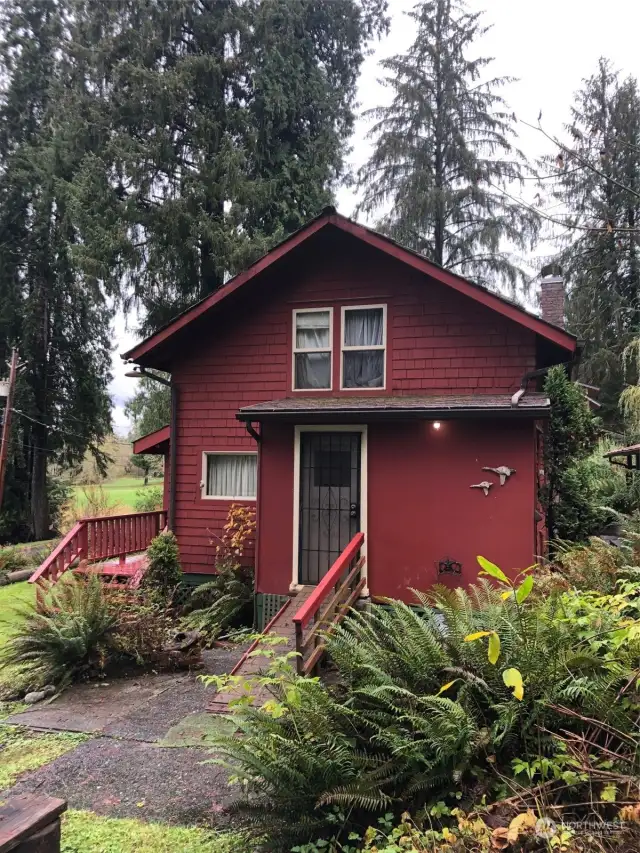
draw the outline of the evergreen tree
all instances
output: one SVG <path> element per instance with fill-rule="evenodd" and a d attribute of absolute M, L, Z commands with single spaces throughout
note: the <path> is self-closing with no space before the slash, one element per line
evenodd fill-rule
<path fill-rule="evenodd" d="M 333 183 L 342 173 L 343 149 L 352 124 L 356 80 L 366 42 L 386 25 L 384 0 L 228 0 L 130 0 L 106 4 L 99 0 L 73 0 L 73 65 L 84 82 L 82 99 L 73 112 L 90 118 L 94 133 L 103 138 L 100 153 L 87 158 L 76 186 L 77 209 L 85 242 L 82 257 L 88 268 L 129 284 L 129 293 L 143 310 L 145 332 L 154 331 L 176 313 L 221 286 L 225 280 L 329 202 Z"/>
<path fill-rule="evenodd" d="M 393 93 L 391 104 L 369 111 L 375 123 L 369 136 L 374 140 L 373 155 L 359 174 L 363 197 L 360 209 L 369 214 L 381 211 L 380 227 L 399 242 L 423 254 L 437 264 L 491 286 L 501 279 L 513 288 L 523 276 L 506 249 L 508 243 L 521 250 L 530 246 L 537 233 L 537 216 L 509 199 L 503 190 L 510 181 L 521 179 L 525 167 L 522 155 L 513 145 L 515 119 L 497 92 L 510 78 L 486 76 L 491 59 L 474 55 L 475 41 L 488 29 L 481 24 L 481 13 L 469 13 L 459 0 L 422 0 L 410 14 L 416 31 L 416 39 L 407 53 L 383 61 L 384 83 Z"/>
<path fill-rule="evenodd" d="M 7 492 L 0 520 L 0 538 L 31 536 L 41 540 L 50 530 L 47 470 L 51 461 L 67 467 L 80 461 L 89 447 L 101 459 L 97 446 L 104 437 L 110 424 L 110 404 L 107 392 L 110 362 L 109 311 L 97 282 L 78 273 L 73 252 L 77 237 L 70 214 L 68 187 L 79 162 L 59 107 L 67 83 L 61 58 L 67 33 L 64 9 L 57 0 L 12 0 L 3 5 L 0 42 L 0 301 L 0 363 L 5 362 L 12 346 L 17 346 L 24 365 L 18 384 L 13 435 L 9 458 Z"/>
<path fill-rule="evenodd" d="M 545 380 L 544 390 L 551 400 L 551 414 L 544 442 L 544 459 L 545 485 L 541 496 L 546 515 L 546 524 L 549 537 L 563 540 L 582 541 L 594 533 L 600 514 L 586 470 L 578 464 L 587 457 L 593 448 L 597 435 L 597 424 L 589 409 L 589 405 L 579 387 L 570 380 L 563 366 L 559 365 L 550 369 Z"/>
<path fill-rule="evenodd" d="M 580 369 L 583 380 L 601 387 L 603 416 L 617 421 L 617 404 L 624 382 L 622 356 L 625 347 L 640 332 L 640 95 L 634 77 L 621 81 L 607 60 L 601 60 L 597 73 L 585 82 L 572 107 L 568 144 L 559 150 L 555 163 L 560 172 L 554 195 L 571 214 L 571 242 L 561 254 L 560 262 L 566 272 L 568 285 L 568 317 L 571 329 L 585 343 Z"/>
<path fill-rule="evenodd" d="M 136 439 L 169 425 L 171 414 L 171 393 L 170 388 L 146 377 L 142 377 L 138 382 L 138 387 L 134 396 L 127 401 L 125 407 L 125 413 L 133 422 L 132 436 Z"/>

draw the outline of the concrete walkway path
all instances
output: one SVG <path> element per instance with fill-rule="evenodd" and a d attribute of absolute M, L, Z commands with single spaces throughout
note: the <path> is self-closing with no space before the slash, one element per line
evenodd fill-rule
<path fill-rule="evenodd" d="M 0 796 L 37 792 L 67 799 L 71 808 L 87 809 L 113 817 L 134 817 L 171 823 L 218 823 L 225 806 L 235 798 L 224 770 L 208 761 L 212 758 L 206 747 L 209 735 L 227 724 L 224 719 L 205 713 L 212 694 L 194 674 L 176 673 L 117 679 L 109 682 L 75 685 L 49 704 L 42 703 L 8 718 L 3 722 L 39 730 L 83 732 L 91 736 L 74 750 L 35 771 L 26 774 L 8 791 L 0 792 Z M 232 669 L 243 650 L 216 649 L 205 653 L 205 674 L 222 674 Z"/>

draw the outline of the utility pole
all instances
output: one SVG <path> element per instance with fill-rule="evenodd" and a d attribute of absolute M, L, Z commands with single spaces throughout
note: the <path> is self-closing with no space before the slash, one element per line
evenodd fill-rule
<path fill-rule="evenodd" d="M 14 348 L 12 352 L 10 367 L 9 385 L 4 416 L 0 448 L 0 510 L 2 507 L 8 454 L 14 398 L 15 388 L 18 369 L 18 351 Z"/>

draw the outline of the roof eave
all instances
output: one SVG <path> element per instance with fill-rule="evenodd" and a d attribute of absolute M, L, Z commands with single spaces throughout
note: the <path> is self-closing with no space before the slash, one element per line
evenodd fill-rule
<path fill-rule="evenodd" d="M 134 454 L 140 454 L 161 455 L 167 451 L 170 441 L 170 426 L 166 426 L 158 430 L 152 432 L 133 441 L 132 444 Z"/>
<path fill-rule="evenodd" d="M 360 408 L 333 410 L 305 410 L 295 409 L 264 411 L 241 410 L 236 415 L 236 419 L 243 423 L 257 422 L 293 422 L 297 424 L 334 423 L 344 421 L 354 423 L 360 420 L 372 421 L 395 420 L 399 421 L 422 420 L 487 419 L 538 419 L 549 418 L 550 406 L 530 407 L 516 407 L 477 408 L 469 407 L 464 408 L 400 409 Z"/>

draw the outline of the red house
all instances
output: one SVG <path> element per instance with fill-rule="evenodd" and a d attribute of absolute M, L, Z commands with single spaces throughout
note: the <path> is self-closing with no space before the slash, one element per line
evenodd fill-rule
<path fill-rule="evenodd" d="M 220 532 L 232 502 L 246 502 L 257 507 L 255 554 L 257 592 L 269 596 L 285 596 L 301 585 L 316 585 L 356 532 L 363 532 L 367 591 L 373 596 L 407 596 L 408 587 L 423 588 L 452 576 L 456 585 L 473 581 L 477 574 L 476 554 L 483 554 L 509 571 L 532 565 L 544 544 L 537 498 L 539 428 L 549 411 L 549 400 L 536 390 L 536 379 L 551 365 L 573 361 L 577 340 L 562 328 L 562 282 L 555 278 L 543 282 L 545 319 L 432 263 L 383 236 L 328 209 L 249 268 L 123 356 L 130 363 L 171 373 L 173 401 L 172 426 L 137 441 L 135 452 L 160 452 L 167 456 L 166 503 L 170 523 L 179 540 L 184 571 L 196 577 L 212 573 L 214 556 L 210 533 Z"/>

